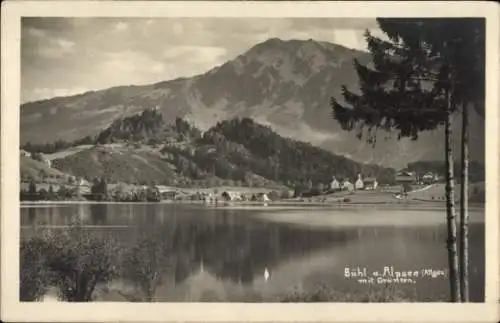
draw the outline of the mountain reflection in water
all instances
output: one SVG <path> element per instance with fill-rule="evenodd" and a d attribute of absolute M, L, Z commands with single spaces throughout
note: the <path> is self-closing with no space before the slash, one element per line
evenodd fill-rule
<path fill-rule="evenodd" d="M 38 208 L 22 208 L 22 236 L 29 236 L 35 226 L 44 226 L 58 230 L 70 224 L 72 215 L 78 217 L 90 230 L 115 237 L 125 249 L 146 237 L 155 247 L 159 247 L 171 261 L 155 294 L 156 301 L 275 301 L 293 288 L 308 290 L 322 284 L 346 293 L 361 292 L 371 287 L 344 278 L 344 268 L 360 266 L 374 271 L 389 266 L 409 270 L 425 268 L 445 269 L 447 265 L 445 243 L 446 233 L 444 212 L 440 211 L 421 211 L 424 225 L 393 225 L 391 217 L 406 211 L 396 210 L 380 211 L 389 217 L 385 224 L 377 220 L 376 225 L 363 225 L 356 217 L 360 212 L 367 220 L 374 211 L 370 209 L 352 211 L 315 208 L 308 210 L 283 210 L 270 208 L 265 210 L 214 208 L 193 205 L 163 204 L 83 204 Z M 484 224 L 481 213 L 471 212 L 470 249 L 471 295 L 474 301 L 484 301 Z M 447 279 L 421 280 L 414 286 L 401 285 L 401 289 L 415 291 L 419 300 L 436 300 L 447 294 Z M 109 289 L 120 293 L 103 293 L 101 300 L 119 301 L 121 295 L 133 293 L 133 284 L 122 279 L 111 283 Z M 335 225 L 335 216 L 343 219 L 341 225 Z M 437 219 L 433 225 L 428 224 L 430 216 Z M 344 219 L 350 216 L 354 219 L 349 222 Z"/>

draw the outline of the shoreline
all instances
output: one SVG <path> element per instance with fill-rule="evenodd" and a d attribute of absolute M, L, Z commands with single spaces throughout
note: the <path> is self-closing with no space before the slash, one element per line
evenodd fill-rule
<path fill-rule="evenodd" d="M 398 201 L 392 202 L 336 202 L 334 201 L 322 202 L 291 200 L 284 201 L 256 202 L 251 201 L 239 202 L 232 202 L 222 201 L 217 204 L 213 203 L 207 203 L 203 201 L 183 201 L 164 200 L 157 202 L 126 202 L 106 201 L 102 202 L 94 201 L 20 201 L 20 208 L 39 207 L 49 207 L 61 205 L 162 205 L 166 204 L 171 205 L 175 204 L 184 205 L 198 205 L 213 208 L 240 208 L 265 207 L 271 209 L 282 206 L 289 206 L 299 208 L 302 206 L 306 208 L 316 207 L 321 208 L 336 208 L 340 207 L 344 208 L 357 207 L 385 207 L 411 209 L 414 208 L 445 209 L 445 203 L 440 201 L 414 201 L 402 202 Z M 485 209 L 485 203 L 469 203 L 469 209 Z"/>

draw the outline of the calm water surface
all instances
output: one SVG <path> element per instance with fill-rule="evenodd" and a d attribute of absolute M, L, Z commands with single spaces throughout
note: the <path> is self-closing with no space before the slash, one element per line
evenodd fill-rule
<path fill-rule="evenodd" d="M 146 235 L 154 238 L 157 243 L 169 242 L 180 261 L 166 272 L 155 294 L 155 301 L 217 301 L 232 302 L 276 301 L 292 290 L 312 291 L 322 284 L 342 293 L 365 293 L 370 290 L 384 288 L 384 284 L 366 284 L 345 276 L 345 268 L 383 272 L 384 267 L 393 267 L 395 271 L 419 271 L 426 268 L 447 273 L 446 229 L 444 209 L 432 208 L 419 209 L 360 207 L 329 208 L 313 207 L 262 207 L 258 208 L 224 207 L 215 208 L 198 205 L 164 204 L 81 204 L 37 207 L 22 207 L 21 212 L 22 236 L 28 236 L 35 227 L 44 226 L 63 231 L 73 215 L 80 218 L 89 229 L 113 236 L 125 247 L 133 245 L 139 237 Z M 470 287 L 472 301 L 484 301 L 484 209 L 471 209 L 470 214 Z M 448 300 L 448 278 L 441 276 L 433 278 L 420 276 L 411 283 L 400 283 L 395 285 L 400 292 L 417 301 Z M 134 294 L 134 283 L 117 279 L 98 297 L 104 301 L 125 301 L 124 295 Z"/>

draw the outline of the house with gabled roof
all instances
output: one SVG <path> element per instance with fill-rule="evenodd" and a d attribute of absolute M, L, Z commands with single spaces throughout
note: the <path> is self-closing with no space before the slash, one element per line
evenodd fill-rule
<path fill-rule="evenodd" d="M 406 183 L 408 184 L 412 184 L 416 183 L 417 180 L 416 175 L 412 172 L 405 171 L 401 171 L 396 174 L 396 178 L 395 179 L 397 184 L 402 184 Z"/>
<path fill-rule="evenodd" d="M 364 187 L 364 183 L 362 177 L 361 173 L 360 175 L 359 173 L 356 181 L 355 184 L 355 189 L 358 190 L 362 190 Z"/>
<path fill-rule="evenodd" d="M 341 189 L 344 190 L 350 191 L 354 191 L 354 184 L 352 183 L 347 179 L 346 179 L 342 182 L 341 187 Z"/>
<path fill-rule="evenodd" d="M 377 177 L 368 177 L 364 179 L 364 189 L 367 190 L 373 190 L 377 189 L 379 183 L 378 182 L 376 178 Z"/>
<path fill-rule="evenodd" d="M 333 175 L 332 180 L 330 184 L 330 190 L 335 191 L 333 190 L 338 190 L 342 187 L 339 186 L 341 186 L 339 181 L 337 180 L 335 176 L 334 177 Z"/>

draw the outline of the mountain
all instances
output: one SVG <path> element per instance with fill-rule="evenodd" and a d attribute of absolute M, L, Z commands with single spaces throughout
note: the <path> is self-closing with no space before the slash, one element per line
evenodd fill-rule
<path fill-rule="evenodd" d="M 53 158 L 52 163 L 56 169 L 90 180 L 97 177 L 104 177 L 113 182 L 178 184 L 180 183 L 214 185 L 216 181 L 249 186 L 265 186 L 278 184 L 327 184 L 333 175 L 353 180 L 360 172 L 367 176 L 377 176 L 382 183 L 388 183 L 394 180 L 394 170 L 373 165 L 359 163 L 306 143 L 282 137 L 273 131 L 270 127 L 261 125 L 248 118 L 237 118 L 220 122 L 202 134 L 197 128 L 179 117 L 173 122 L 165 122 L 158 109 L 146 109 L 140 114 L 115 120 L 112 124 L 97 135 L 93 145 L 81 150 L 74 149 L 72 154 L 56 153 L 63 158 Z"/>
<path fill-rule="evenodd" d="M 167 121 L 180 117 L 185 118 L 204 131 L 221 121 L 238 117 L 249 117 L 261 124 L 270 126 L 280 135 L 304 141 L 360 162 L 373 163 L 400 168 L 411 162 L 421 160 L 440 160 L 444 159 L 443 130 L 423 133 L 418 141 L 390 138 L 378 140 L 376 147 L 357 139 L 355 134 L 343 131 L 338 123 L 332 119 L 329 103 L 332 96 L 341 100 L 341 86 L 345 84 L 350 88 L 357 88 L 357 77 L 352 62 L 356 58 L 362 63 L 370 63 L 370 54 L 326 42 L 294 40 L 285 41 L 275 38 L 256 45 L 241 55 L 200 75 L 141 86 L 123 86 L 66 97 L 61 97 L 23 104 L 21 108 L 21 142 L 52 142 L 58 139 L 73 140 L 89 135 L 95 135 L 108 126 L 117 118 L 134 115 L 146 108 L 157 108 Z M 471 116 L 471 158 L 484 163 L 484 121 L 476 115 Z M 454 125 L 455 135 L 459 135 L 460 121 L 458 117 Z M 454 145 L 459 148 L 459 136 Z"/>

